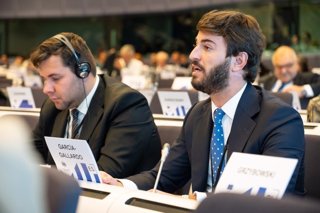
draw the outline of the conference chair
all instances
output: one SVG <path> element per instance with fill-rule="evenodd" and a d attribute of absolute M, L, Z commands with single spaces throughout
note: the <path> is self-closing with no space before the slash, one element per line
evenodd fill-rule
<path fill-rule="evenodd" d="M 211 212 L 228 213 L 246 213 L 250 212 L 269 213 L 311 213 L 320 212 L 320 203 L 313 201 L 290 197 L 284 198 L 280 200 L 276 199 L 257 196 L 253 196 L 240 194 L 226 193 L 210 194 L 204 201 L 202 201 L 194 213 L 207 213 Z"/>
<path fill-rule="evenodd" d="M 43 103 L 44 103 L 44 102 L 48 97 L 47 95 L 43 93 L 43 89 L 41 88 L 31 88 L 32 93 L 34 100 L 36 108 L 41 108 Z"/>
<path fill-rule="evenodd" d="M 293 102 L 293 95 L 291 93 L 275 92 L 271 94 L 273 94 L 273 95 L 279 98 L 283 101 L 291 106 L 292 106 Z"/>
<path fill-rule="evenodd" d="M 0 77 L 0 88 L 4 88 L 5 89 L 7 87 L 13 86 L 12 85 L 13 80 L 12 79 L 8 79 L 4 77 Z"/>
<path fill-rule="evenodd" d="M 306 191 L 306 198 L 313 198 L 320 199 L 320 168 L 319 164 L 320 160 L 320 135 L 305 135 L 305 143 L 306 141 L 305 148 L 305 176 L 304 180 Z"/>
<path fill-rule="evenodd" d="M 71 176 L 69 176 L 53 168 L 43 168 L 46 184 L 46 192 L 48 204 L 48 208 L 50 213 L 75 213 L 77 208 L 79 197 L 81 193 L 80 187 L 77 181 Z"/>
<path fill-rule="evenodd" d="M 166 126 L 158 125 L 157 128 L 160 136 L 161 142 L 162 145 L 166 143 L 169 143 L 171 145 L 173 144 L 176 139 L 177 139 L 179 135 L 181 130 L 181 126 Z"/>
<path fill-rule="evenodd" d="M 161 89 L 170 89 L 173 83 L 174 79 L 159 79 L 158 84 L 158 88 Z"/>

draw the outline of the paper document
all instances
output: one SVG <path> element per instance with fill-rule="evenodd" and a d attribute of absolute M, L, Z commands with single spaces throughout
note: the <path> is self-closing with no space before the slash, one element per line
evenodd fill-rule
<path fill-rule="evenodd" d="M 77 179 L 90 182 L 101 183 L 101 179 L 98 167 L 96 163 L 95 159 L 89 146 L 87 141 L 78 139 L 73 139 L 50 137 L 45 137 L 46 143 L 57 167 L 57 169 L 69 175 L 71 175 Z"/>

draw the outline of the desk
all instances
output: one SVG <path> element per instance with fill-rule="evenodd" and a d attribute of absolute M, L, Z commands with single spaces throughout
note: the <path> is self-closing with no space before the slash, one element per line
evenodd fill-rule
<path fill-rule="evenodd" d="M 130 190 L 120 187 L 103 184 L 90 183 L 79 181 L 80 186 L 83 190 L 81 195 L 79 199 L 79 205 L 78 203 L 77 213 L 103 213 L 109 212 L 112 213 L 126 212 L 135 213 L 142 213 L 140 212 L 149 213 L 164 212 L 171 213 L 186 213 L 196 209 L 198 205 L 197 201 L 187 199 L 180 196 L 160 194 L 147 191 L 137 190 Z"/>
<path fill-rule="evenodd" d="M 305 136 L 306 135 L 320 135 L 320 123 L 305 122 L 304 125 Z"/>
<path fill-rule="evenodd" d="M 0 107 L 0 117 L 6 115 L 14 115 L 20 117 L 25 120 L 28 125 L 30 129 L 34 129 L 35 127 L 38 122 L 40 110 L 39 108 L 29 109 L 17 109 L 9 107 Z"/>
<path fill-rule="evenodd" d="M 0 116 L 7 115 L 26 115 L 39 116 L 40 110 L 40 108 L 32 108 L 28 109 L 18 108 L 4 107 L 6 106 L 1 107 L 0 105 Z"/>

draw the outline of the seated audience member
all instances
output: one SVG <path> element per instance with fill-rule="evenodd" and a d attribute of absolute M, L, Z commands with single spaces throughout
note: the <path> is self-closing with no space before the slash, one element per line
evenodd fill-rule
<path fill-rule="evenodd" d="M 173 192 L 186 184 L 190 178 L 194 195 L 189 197 L 200 199 L 205 197 L 207 192 L 214 191 L 224 167 L 233 152 L 239 152 L 291 158 L 298 159 L 298 163 L 286 190 L 287 193 L 304 194 L 303 180 L 304 176 L 304 132 L 302 120 L 298 112 L 275 97 L 268 92 L 251 84 L 256 76 L 265 41 L 259 25 L 254 17 L 236 11 L 219 11 L 213 10 L 203 15 L 197 25 L 198 34 L 197 34 L 194 48 L 189 56 L 192 64 L 192 84 L 194 88 L 210 95 L 209 99 L 196 103 L 187 113 L 180 135 L 171 148 L 166 161 L 163 166 L 157 189 L 167 192 Z M 147 190 L 153 188 L 159 168 L 159 164 L 152 170 L 123 179 L 115 179 L 102 171 L 103 183 Z M 222 134 L 214 134 L 219 131 Z"/>
<path fill-rule="evenodd" d="M 157 52 L 155 60 L 156 65 L 155 68 L 156 75 L 159 75 L 160 79 L 174 79 L 176 76 L 176 69 L 174 65 L 168 63 L 169 58 L 169 54 L 167 52 L 163 51 L 158 51 L 160 52 Z"/>
<path fill-rule="evenodd" d="M 305 109 L 308 103 L 309 99 L 320 93 L 320 75 L 314 73 L 308 72 L 300 72 L 299 69 L 300 69 L 298 57 L 295 51 L 291 47 L 287 46 L 280 46 L 274 53 L 272 57 L 272 61 L 274 68 L 274 73 L 263 78 L 261 78 L 259 83 L 266 89 L 275 92 L 296 92 L 300 98 L 301 107 Z"/>
<path fill-rule="evenodd" d="M 7 55 L 5 54 L 1 54 L 0 57 L 0 67 L 6 68 L 7 69 L 9 65 L 9 60 Z"/>
<path fill-rule="evenodd" d="M 135 58 L 135 49 L 133 45 L 129 44 L 126 44 L 122 46 L 120 50 L 120 57 L 114 60 L 114 67 L 121 71 L 120 72 L 121 76 L 128 75 L 142 75 L 143 73 L 143 62 Z"/>
<path fill-rule="evenodd" d="M 34 131 L 34 142 L 37 149 L 41 154 L 45 162 L 50 164 L 54 163 L 43 136 L 48 136 L 83 139 L 87 141 L 97 162 L 99 169 L 118 177 L 125 177 L 151 168 L 159 161 L 161 147 L 159 135 L 146 99 L 143 95 L 120 82 L 111 78 L 106 74 L 102 76 L 97 76 L 94 58 L 85 41 L 79 36 L 73 33 L 61 33 L 45 40 L 31 53 L 31 60 L 44 80 L 43 92 L 49 97 L 42 106 L 40 114 L 39 122 Z"/>
<path fill-rule="evenodd" d="M 307 58 L 301 55 L 298 56 L 299 72 L 311 72 L 311 71 L 308 65 L 308 61 Z"/>

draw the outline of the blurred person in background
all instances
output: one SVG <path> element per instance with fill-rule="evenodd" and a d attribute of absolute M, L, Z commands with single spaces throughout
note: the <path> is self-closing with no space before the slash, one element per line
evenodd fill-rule
<path fill-rule="evenodd" d="M 135 54 L 136 54 L 134 46 L 130 44 L 126 44 L 122 46 L 119 53 L 119 57 L 115 59 L 114 63 L 114 67 L 119 70 L 120 70 L 121 76 L 128 75 L 142 75 L 143 73 L 143 63 L 142 61 L 135 58 Z"/>
<path fill-rule="evenodd" d="M 298 95 L 300 99 L 301 106 L 304 110 L 307 107 L 309 99 L 319 94 L 320 92 L 320 76 L 317 74 L 309 72 L 300 72 L 301 68 L 299 64 L 299 59 L 294 49 L 288 46 L 281 46 L 272 54 L 272 63 L 274 68 L 274 72 L 269 75 L 265 76 L 259 80 L 259 84 L 263 85 L 264 88 L 273 92 L 294 92 Z"/>

